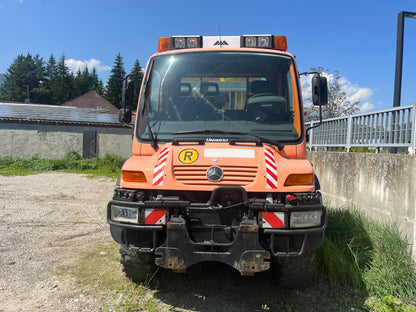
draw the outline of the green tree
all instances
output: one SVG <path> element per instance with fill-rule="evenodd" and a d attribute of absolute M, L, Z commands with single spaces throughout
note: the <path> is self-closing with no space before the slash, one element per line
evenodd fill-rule
<path fill-rule="evenodd" d="M 89 67 L 85 67 L 83 71 L 81 73 L 81 69 L 79 68 L 74 78 L 74 85 L 73 96 L 76 97 L 80 96 L 90 91 L 90 76 L 88 68 Z"/>
<path fill-rule="evenodd" d="M 328 118 L 332 118 L 339 117 L 355 113 L 359 110 L 358 106 L 360 102 L 358 101 L 352 102 L 348 100 L 346 94 L 342 89 L 342 82 L 340 73 L 337 70 L 332 73 L 329 70 L 322 67 L 316 68 L 311 68 L 311 71 L 319 72 L 328 78 L 328 104 L 322 108 L 322 115 L 324 119 Z M 308 121 L 315 120 L 319 120 L 319 108 L 312 105 L 308 105 L 310 106 L 305 106 L 306 120 Z M 304 102 L 311 102 L 311 98 L 306 98 Z"/>
<path fill-rule="evenodd" d="M 141 86 L 143 78 L 143 70 L 138 59 L 136 59 L 132 70 L 130 73 L 131 78 L 133 78 L 134 82 L 135 89 L 134 94 L 134 98 L 133 103 L 135 103 L 137 104 Z"/>
<path fill-rule="evenodd" d="M 40 85 L 44 78 L 44 60 L 37 54 L 34 58 L 29 52 L 26 56 L 22 54 L 18 55 L 16 58 L 7 70 L 5 74 L 5 79 L 0 89 L 0 100 L 6 101 L 24 102 L 27 98 L 29 89 L 29 97 L 31 102 L 36 103 L 40 103 L 42 98 L 41 85 Z"/>
<path fill-rule="evenodd" d="M 56 69 L 57 65 L 55 57 L 51 54 L 49 59 L 47 63 L 46 64 L 45 73 L 45 77 L 46 83 L 49 83 L 50 79 L 56 75 Z"/>
<path fill-rule="evenodd" d="M 114 62 L 114 66 L 113 67 L 108 81 L 106 90 L 105 94 L 105 98 L 111 103 L 118 108 L 121 108 L 122 104 L 122 91 L 123 81 L 126 74 L 124 68 L 124 64 L 121 56 L 119 52 Z"/>
<path fill-rule="evenodd" d="M 90 90 L 95 91 L 99 94 L 102 95 L 103 95 L 103 83 L 101 79 L 100 80 L 96 71 L 96 68 L 94 67 L 91 73 L 90 78 L 91 79 Z"/>
<path fill-rule="evenodd" d="M 62 104 L 67 101 L 73 99 L 73 86 L 74 76 L 66 65 L 65 62 L 65 55 L 63 54 L 60 59 L 56 67 L 55 75 L 51 78 L 50 82 L 50 86 L 52 95 L 52 99 L 54 104 Z"/>

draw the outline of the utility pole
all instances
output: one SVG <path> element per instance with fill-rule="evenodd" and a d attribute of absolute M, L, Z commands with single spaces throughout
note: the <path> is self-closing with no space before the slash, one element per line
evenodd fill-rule
<path fill-rule="evenodd" d="M 416 18 L 416 13 L 403 11 L 398 14 L 397 34 L 396 55 L 395 82 L 394 83 L 394 90 L 393 107 L 399 107 L 401 104 L 402 74 L 403 62 L 403 56 L 404 34 L 404 21 L 406 17 L 411 18 Z M 392 114 L 392 122 L 393 134 L 400 126 L 395 124 L 399 121 L 396 119 L 396 114 Z M 397 153 L 397 147 L 390 148 L 390 153 Z"/>
<path fill-rule="evenodd" d="M 397 36 L 396 55 L 395 81 L 394 86 L 394 92 L 393 107 L 397 107 L 401 105 L 401 95 L 402 79 L 403 57 L 404 30 L 404 21 L 406 17 L 411 18 L 416 18 L 416 13 L 403 11 L 398 14 Z"/>

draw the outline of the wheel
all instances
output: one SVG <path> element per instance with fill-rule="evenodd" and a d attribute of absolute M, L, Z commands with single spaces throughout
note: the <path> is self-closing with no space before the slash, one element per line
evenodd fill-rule
<path fill-rule="evenodd" d="M 294 257 L 280 258 L 274 258 L 272 261 L 272 272 L 279 281 L 279 285 L 284 288 L 306 288 L 312 285 L 314 269 L 314 261 L 315 255 L 314 251 L 305 251 L 303 255 L 298 256 Z"/>
<path fill-rule="evenodd" d="M 141 282 L 148 281 L 155 272 L 157 268 L 154 261 L 155 257 L 153 253 L 141 253 L 129 250 L 125 245 L 120 245 L 120 249 L 121 259 L 120 261 L 123 266 L 123 270 L 128 278 L 135 282 Z"/>

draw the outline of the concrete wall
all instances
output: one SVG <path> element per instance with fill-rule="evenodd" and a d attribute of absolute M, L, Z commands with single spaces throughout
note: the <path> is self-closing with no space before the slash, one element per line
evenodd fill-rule
<path fill-rule="evenodd" d="M 126 158 L 131 157 L 132 141 L 131 129 L 126 129 L 129 131 L 119 131 L 124 129 L 92 129 L 94 138 L 92 141 L 90 136 L 85 136 L 85 129 L 78 129 L 71 131 L 67 129 L 64 131 L 49 129 L 0 129 L 0 157 L 9 156 L 13 157 L 28 158 L 35 154 L 40 158 L 58 159 L 64 157 L 67 152 L 74 151 L 85 156 L 86 148 L 92 150 L 92 154 L 99 156 L 104 156 L 107 154 L 117 155 Z M 91 133 L 91 128 L 87 130 Z"/>
<path fill-rule="evenodd" d="M 334 152 L 308 152 L 308 158 L 311 162 L 319 179 L 324 202 L 331 207 L 355 207 L 371 217 L 381 220 L 393 221 L 397 223 L 408 238 L 412 248 L 414 257 L 416 256 L 416 156 L 393 154 L 338 153 Z"/>

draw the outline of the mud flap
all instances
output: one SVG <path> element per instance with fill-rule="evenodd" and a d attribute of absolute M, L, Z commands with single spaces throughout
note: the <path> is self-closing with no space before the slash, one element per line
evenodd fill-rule
<path fill-rule="evenodd" d="M 236 238 L 231 244 L 222 244 L 213 242 L 197 243 L 193 242 L 190 238 L 186 226 L 185 221 L 181 216 L 173 217 L 167 224 L 167 237 L 163 245 L 157 248 L 155 252 L 156 257 L 155 262 L 158 266 L 178 272 L 183 272 L 192 265 L 200 262 L 211 261 L 221 262 L 229 265 L 235 268 L 243 275 L 252 275 L 257 272 L 268 270 L 270 267 L 270 253 L 261 247 L 259 241 L 259 228 L 255 219 L 244 219 L 240 224 Z"/>

